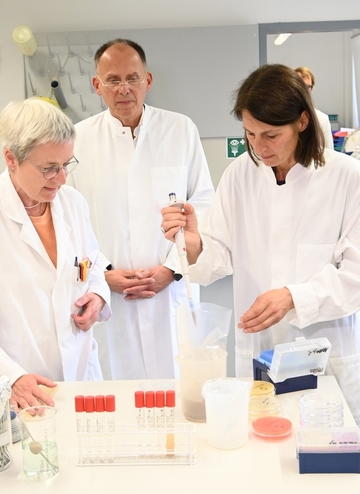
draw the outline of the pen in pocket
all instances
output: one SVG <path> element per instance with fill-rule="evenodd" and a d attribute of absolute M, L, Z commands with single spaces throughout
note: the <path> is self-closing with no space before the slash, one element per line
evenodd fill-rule
<path fill-rule="evenodd" d="M 79 258 L 75 257 L 74 266 L 74 279 L 75 281 L 79 281 L 79 268 L 78 259 Z"/>

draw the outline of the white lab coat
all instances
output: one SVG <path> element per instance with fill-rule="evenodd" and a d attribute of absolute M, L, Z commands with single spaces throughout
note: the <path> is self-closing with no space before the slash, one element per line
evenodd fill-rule
<path fill-rule="evenodd" d="M 316 115 L 320 124 L 320 126 L 323 132 L 325 140 L 325 147 L 333 150 L 334 148 L 333 136 L 332 133 L 330 120 L 328 115 L 315 108 Z"/>
<path fill-rule="evenodd" d="M 286 184 L 277 186 L 272 168 L 261 164 L 257 167 L 246 153 L 235 160 L 225 172 L 219 185 L 213 205 L 202 217 L 200 226 L 204 248 L 195 265 L 189 267 L 192 281 L 206 285 L 228 274 L 233 274 L 236 342 L 236 376 L 252 376 L 252 359 L 263 350 L 273 348 L 276 343 L 293 341 L 301 335 L 308 339 L 326 336 L 333 343 L 327 373 L 335 375 L 356 420 L 360 425 L 360 327 L 359 323 L 360 297 L 360 168 L 357 160 L 331 150 L 325 150 L 326 165 L 317 169 L 296 164 L 286 175 Z M 258 295 L 271 289 L 285 287 L 291 291 L 295 306 L 282 321 L 269 329 L 255 334 L 246 334 L 236 327 L 240 317 L 253 303 Z"/>
<path fill-rule="evenodd" d="M 135 148 L 130 127 L 125 127 L 107 111 L 92 117 L 77 124 L 74 154 L 81 162 L 71 175 L 69 183 L 75 186 L 86 198 L 90 208 L 90 217 L 103 254 L 111 264 L 116 269 L 145 269 L 158 265 L 163 265 L 180 273 L 178 257 L 174 244 L 166 240 L 160 230 L 161 220 L 160 208 L 168 204 L 170 192 L 175 192 L 178 199 L 189 200 L 200 214 L 211 204 L 214 193 L 208 168 L 197 130 L 193 122 L 186 116 L 145 105 L 143 117 Z M 112 292 L 111 303 L 113 315 L 107 325 L 108 340 L 112 377 L 117 379 L 174 378 L 174 357 L 177 353 L 175 322 L 175 305 L 187 302 L 184 280 L 172 283 L 151 299 L 124 301 L 124 295 Z"/>
<path fill-rule="evenodd" d="M 97 354 L 97 344 L 93 337 L 92 329 L 86 332 L 80 331 L 73 322 L 71 314 L 76 311 L 74 302 L 87 292 L 98 293 L 107 302 L 101 312 L 100 319 L 107 319 L 111 313 L 109 306 L 110 294 L 98 257 L 98 246 L 89 222 L 87 205 L 78 192 L 67 186 L 62 186 L 55 198 L 51 203 L 51 211 L 57 242 L 57 269 L 52 263 L 11 181 L 7 169 L 0 175 L 0 280 L 0 375 L 7 375 L 12 383 L 25 373 L 35 373 L 57 381 L 66 380 L 101 380 L 102 376 Z M 87 282 L 76 281 L 74 270 L 75 255 L 79 259 L 88 257 L 93 263 Z"/>

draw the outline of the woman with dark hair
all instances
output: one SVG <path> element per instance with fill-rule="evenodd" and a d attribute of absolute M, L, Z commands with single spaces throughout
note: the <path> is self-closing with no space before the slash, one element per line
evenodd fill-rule
<path fill-rule="evenodd" d="M 182 213 L 175 208 L 164 208 L 162 226 L 168 239 L 173 240 L 180 227 L 184 228 L 191 280 L 206 285 L 233 273 L 235 317 L 236 321 L 236 373 L 239 377 L 252 376 L 252 360 L 263 350 L 273 348 L 275 344 L 293 341 L 300 336 L 310 339 L 326 336 L 333 345 L 326 373 L 335 375 L 356 420 L 360 425 L 360 389 L 357 382 L 360 371 L 360 334 L 359 330 L 360 288 L 360 168 L 357 160 L 324 148 L 323 138 L 306 85 L 292 69 L 279 64 L 263 66 L 254 71 L 241 85 L 237 92 L 233 113 L 243 123 L 248 152 L 235 159 L 225 172 L 218 187 L 214 203 L 199 221 L 199 227 L 192 207 L 186 203 Z"/>

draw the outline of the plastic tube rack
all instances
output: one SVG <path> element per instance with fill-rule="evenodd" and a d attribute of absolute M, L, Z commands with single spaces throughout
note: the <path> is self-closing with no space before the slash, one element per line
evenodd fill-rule
<path fill-rule="evenodd" d="M 162 431 L 158 429 L 140 429 L 134 424 L 125 424 L 115 425 L 115 432 L 82 432 L 76 433 L 78 438 L 78 466 L 111 465 L 162 465 L 166 464 L 173 465 L 190 465 L 195 463 L 196 455 L 195 432 L 196 428 L 194 424 L 181 423 L 175 424 L 173 429 Z"/>

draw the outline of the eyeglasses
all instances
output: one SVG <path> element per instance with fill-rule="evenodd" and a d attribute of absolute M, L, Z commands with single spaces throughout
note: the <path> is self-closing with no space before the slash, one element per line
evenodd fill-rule
<path fill-rule="evenodd" d="M 76 158 L 75 155 L 69 162 L 65 164 L 61 167 L 57 165 L 53 165 L 49 167 L 44 168 L 36 165 L 32 163 L 27 157 L 24 161 L 28 161 L 28 162 L 42 173 L 44 178 L 49 180 L 53 178 L 62 170 L 64 171 L 65 175 L 66 176 L 74 170 L 79 162 Z"/>
<path fill-rule="evenodd" d="M 123 85 L 130 87 L 137 87 L 144 83 L 145 82 L 145 78 L 147 73 L 145 73 L 144 77 L 141 81 L 139 78 L 134 78 L 126 80 L 128 81 L 123 82 L 116 80 L 111 80 L 104 83 L 98 75 L 96 77 L 99 79 L 103 86 L 105 86 L 108 90 L 112 91 L 116 91 L 117 90 Z"/>

